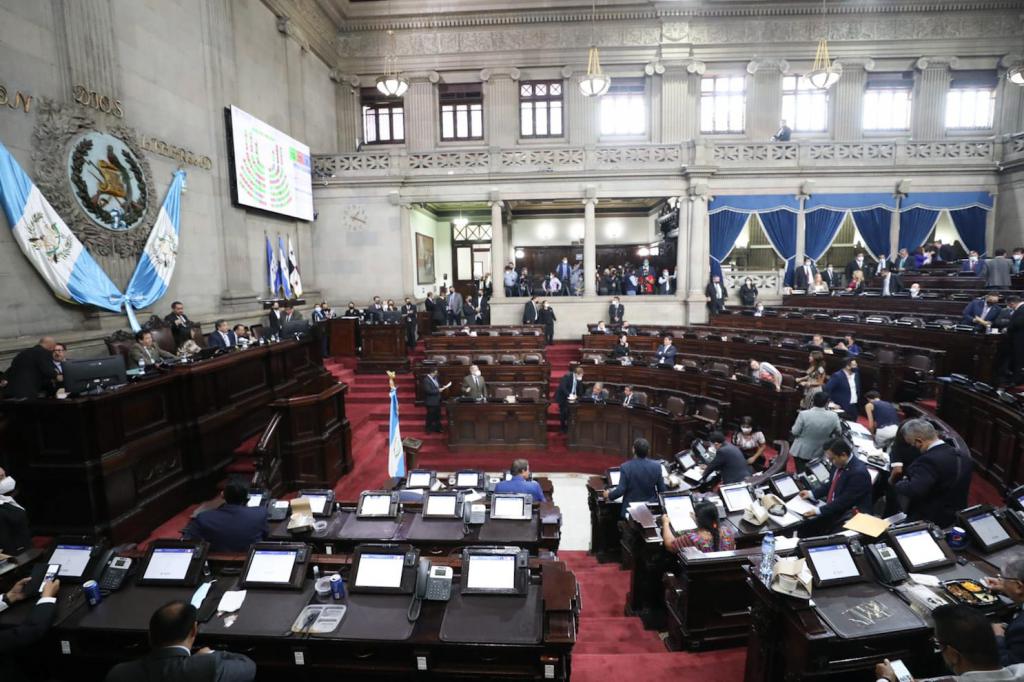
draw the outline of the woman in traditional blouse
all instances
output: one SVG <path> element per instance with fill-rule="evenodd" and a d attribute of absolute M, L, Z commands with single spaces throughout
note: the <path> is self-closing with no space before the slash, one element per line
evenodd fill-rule
<path fill-rule="evenodd" d="M 766 440 L 763 432 L 755 429 L 752 417 L 744 416 L 740 422 L 740 427 L 733 435 L 733 444 L 739 448 L 747 462 L 755 472 L 764 469 L 766 464 L 764 453 L 766 446 Z"/>
<path fill-rule="evenodd" d="M 697 525 L 696 529 L 676 536 L 672 528 L 667 514 L 662 514 L 662 535 L 665 548 L 673 552 L 678 552 L 687 547 L 694 547 L 702 552 L 731 551 L 736 549 L 734 534 L 730 527 L 719 527 L 718 509 L 714 503 L 702 500 L 694 505 L 693 519 Z"/>
<path fill-rule="evenodd" d="M 807 409 L 811 407 L 812 403 L 813 395 L 821 391 L 827 378 L 827 374 L 825 366 L 824 356 L 821 351 L 816 350 L 809 353 L 809 366 L 806 374 L 797 379 L 797 384 L 804 388 L 804 395 L 801 401 L 801 409 Z"/>

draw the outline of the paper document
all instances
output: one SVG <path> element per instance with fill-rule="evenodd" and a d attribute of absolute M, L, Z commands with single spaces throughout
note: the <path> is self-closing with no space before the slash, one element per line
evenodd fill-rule
<path fill-rule="evenodd" d="M 782 527 L 787 527 L 803 520 L 802 516 L 791 511 L 787 511 L 785 515 L 781 517 L 771 515 L 769 519 Z"/>
<path fill-rule="evenodd" d="M 222 596 L 217 609 L 218 612 L 229 613 L 238 611 L 243 604 L 246 596 L 246 590 L 241 590 L 237 591 L 227 591 Z"/>
<path fill-rule="evenodd" d="M 910 573 L 909 578 L 918 584 L 930 587 L 939 587 L 941 583 L 940 579 L 936 576 L 928 574 Z"/>
<path fill-rule="evenodd" d="M 192 597 L 190 604 L 197 609 L 199 609 L 209 592 L 211 587 L 216 581 L 212 580 L 204 583 L 197 588 Z"/>
<path fill-rule="evenodd" d="M 781 537 L 776 537 L 775 544 L 776 552 L 787 551 L 795 549 L 800 539 L 795 536 L 791 538 Z"/>
<path fill-rule="evenodd" d="M 873 515 L 862 513 L 858 513 L 846 522 L 843 527 L 848 530 L 852 530 L 871 537 L 876 538 L 882 535 L 890 526 L 889 522 Z"/>
<path fill-rule="evenodd" d="M 806 511 L 817 511 L 817 506 L 808 500 L 803 499 L 798 495 L 787 501 L 786 501 L 785 505 L 789 511 L 802 517 Z"/>

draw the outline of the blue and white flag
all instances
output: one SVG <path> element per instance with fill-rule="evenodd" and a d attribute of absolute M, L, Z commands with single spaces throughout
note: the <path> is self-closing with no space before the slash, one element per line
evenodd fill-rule
<path fill-rule="evenodd" d="M 390 416 L 388 462 L 388 476 L 393 478 L 405 476 L 406 470 L 404 451 L 400 431 L 397 389 L 392 387 L 390 391 Z"/>
<path fill-rule="evenodd" d="M 291 237 L 289 235 L 288 244 L 288 278 L 293 292 L 296 298 L 301 297 L 303 292 L 300 274 L 298 268 L 296 255 L 292 243 Z"/>
<path fill-rule="evenodd" d="M 121 309 L 124 296 L 48 202 L 4 145 L 0 142 L 0 201 L 12 230 L 12 235 L 25 255 L 58 298 L 69 302 L 93 305 L 116 313 Z"/>
<path fill-rule="evenodd" d="M 278 272 L 279 288 L 283 289 L 285 298 L 292 299 L 292 292 L 290 286 L 288 275 L 288 264 L 283 237 L 279 236 L 278 258 L 279 262 Z"/>
<path fill-rule="evenodd" d="M 142 252 L 137 267 L 127 287 L 125 298 L 125 308 L 134 330 L 138 331 L 139 327 L 134 317 L 133 309 L 139 309 L 151 305 L 161 298 L 168 287 L 174 271 L 177 259 L 180 230 L 180 201 L 186 173 L 179 169 L 174 175 L 163 204 Z"/>
<path fill-rule="evenodd" d="M 275 253 L 269 235 L 265 235 L 267 257 L 268 279 L 268 285 L 271 297 L 277 297 L 278 265 Z"/>

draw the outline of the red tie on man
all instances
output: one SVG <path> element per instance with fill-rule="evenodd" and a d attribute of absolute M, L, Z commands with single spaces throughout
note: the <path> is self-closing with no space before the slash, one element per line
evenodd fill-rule
<path fill-rule="evenodd" d="M 832 478 L 832 481 L 827 495 L 826 502 L 830 503 L 833 501 L 835 488 L 836 488 L 838 481 L 843 471 L 841 468 L 836 470 Z"/>

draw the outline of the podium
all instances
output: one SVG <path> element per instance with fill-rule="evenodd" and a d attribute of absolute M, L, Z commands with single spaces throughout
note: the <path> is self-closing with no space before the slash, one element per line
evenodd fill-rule
<path fill-rule="evenodd" d="M 328 336 L 328 350 L 330 356 L 346 356 L 353 357 L 357 355 L 358 343 L 359 323 L 357 318 L 330 318 L 321 323 Z"/>
<path fill-rule="evenodd" d="M 387 371 L 407 372 L 411 366 L 407 354 L 406 331 L 405 326 L 401 324 L 362 324 L 360 328 L 362 349 L 357 369 L 358 373 L 383 373 Z"/>

